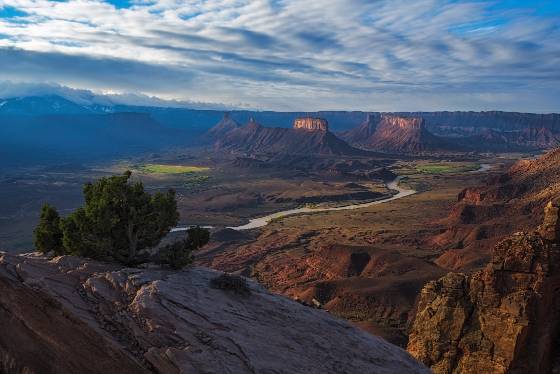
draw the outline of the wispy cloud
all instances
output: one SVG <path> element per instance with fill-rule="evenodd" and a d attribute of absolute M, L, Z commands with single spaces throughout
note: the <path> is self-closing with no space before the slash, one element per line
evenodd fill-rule
<path fill-rule="evenodd" d="M 124 92 L 138 92 L 175 99 L 250 105 L 261 108 L 310 110 L 321 109 L 414 110 L 457 109 L 495 109 L 537 111 L 557 111 L 560 106 L 560 9 L 552 2 L 425 0 L 320 0 L 165 0 L 95 1 L 0 0 L 0 79 L 61 83 L 73 87 Z"/>

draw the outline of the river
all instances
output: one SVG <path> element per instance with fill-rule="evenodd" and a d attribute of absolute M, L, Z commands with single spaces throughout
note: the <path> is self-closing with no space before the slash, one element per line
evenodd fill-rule
<path fill-rule="evenodd" d="M 333 211 L 351 210 L 363 208 L 385 203 L 391 201 L 415 194 L 417 191 L 400 187 L 399 183 L 402 177 L 403 176 L 399 176 L 387 184 L 388 189 L 397 191 L 397 193 L 389 197 L 371 202 L 348 205 L 337 207 L 313 208 L 305 207 L 286 210 L 267 215 L 265 216 L 252 219 L 246 224 L 239 226 L 226 227 L 238 231 L 248 230 L 263 227 L 270 223 L 273 220 L 297 214 L 314 213 Z M 478 173 L 487 171 L 491 168 L 491 164 L 481 164 L 479 169 L 472 171 L 472 173 Z M 188 227 L 178 227 L 171 230 L 171 232 L 184 231 L 188 229 Z M 211 226 L 203 226 L 206 228 L 214 228 Z"/>

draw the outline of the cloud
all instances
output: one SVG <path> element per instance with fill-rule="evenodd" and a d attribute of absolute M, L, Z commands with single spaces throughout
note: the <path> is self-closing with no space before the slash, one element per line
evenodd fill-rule
<path fill-rule="evenodd" d="M 537 111 L 557 111 L 560 103 L 560 46 L 559 9 L 537 1 L 533 7 L 496 1 L 424 0 L 320 0 L 140 0 L 107 2 L 96 0 L 60 2 L 41 0 L 0 0 L 0 79 L 42 82 L 56 82 L 73 87 L 119 92 L 143 93 L 174 99 L 224 103 L 230 105 L 246 104 L 259 108 L 288 110 L 353 109 L 375 110 L 494 109 Z"/>

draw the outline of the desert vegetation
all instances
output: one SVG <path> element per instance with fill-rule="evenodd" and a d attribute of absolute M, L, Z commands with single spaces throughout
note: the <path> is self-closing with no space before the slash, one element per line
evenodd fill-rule
<path fill-rule="evenodd" d="M 436 163 L 420 163 L 415 166 L 416 171 L 420 173 L 433 174 L 458 173 L 474 171 L 480 168 L 480 164 L 476 163 L 447 162 L 440 162 Z"/>
<path fill-rule="evenodd" d="M 197 227 L 188 230 L 186 238 L 166 246 L 154 254 L 153 250 L 161 240 L 178 222 L 179 217 L 175 195 L 175 191 L 171 189 L 164 193 L 158 192 L 151 194 L 145 191 L 141 181 L 131 182 L 131 172 L 127 171 L 122 175 L 104 177 L 92 183 L 86 183 L 83 188 L 85 204 L 66 217 L 61 219 L 54 206 L 45 204 L 42 209 L 39 223 L 34 232 L 36 250 L 46 253 L 51 251 L 58 255 L 69 254 L 117 262 L 127 265 L 135 265 L 150 261 L 168 265 L 176 269 L 181 268 L 192 261 L 191 252 L 204 246 L 209 240 L 209 234 L 207 230 Z"/>
<path fill-rule="evenodd" d="M 139 171 L 146 173 L 171 174 L 183 174 L 205 172 L 211 169 L 207 167 L 193 166 L 178 165 L 158 164 L 146 164 L 139 167 Z"/>

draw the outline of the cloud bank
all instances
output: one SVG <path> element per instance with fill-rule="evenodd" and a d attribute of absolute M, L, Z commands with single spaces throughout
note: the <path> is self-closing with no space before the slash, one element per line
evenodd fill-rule
<path fill-rule="evenodd" d="M 138 93 L 185 101 L 216 102 L 234 106 L 281 110 L 351 109 L 393 111 L 402 110 L 487 110 L 494 109 L 541 112 L 559 111 L 560 104 L 560 7 L 555 1 L 405 0 L 175 0 L 93 1 L 0 0 L 0 80 L 43 82 L 56 82 L 67 86 L 113 93 Z"/>

